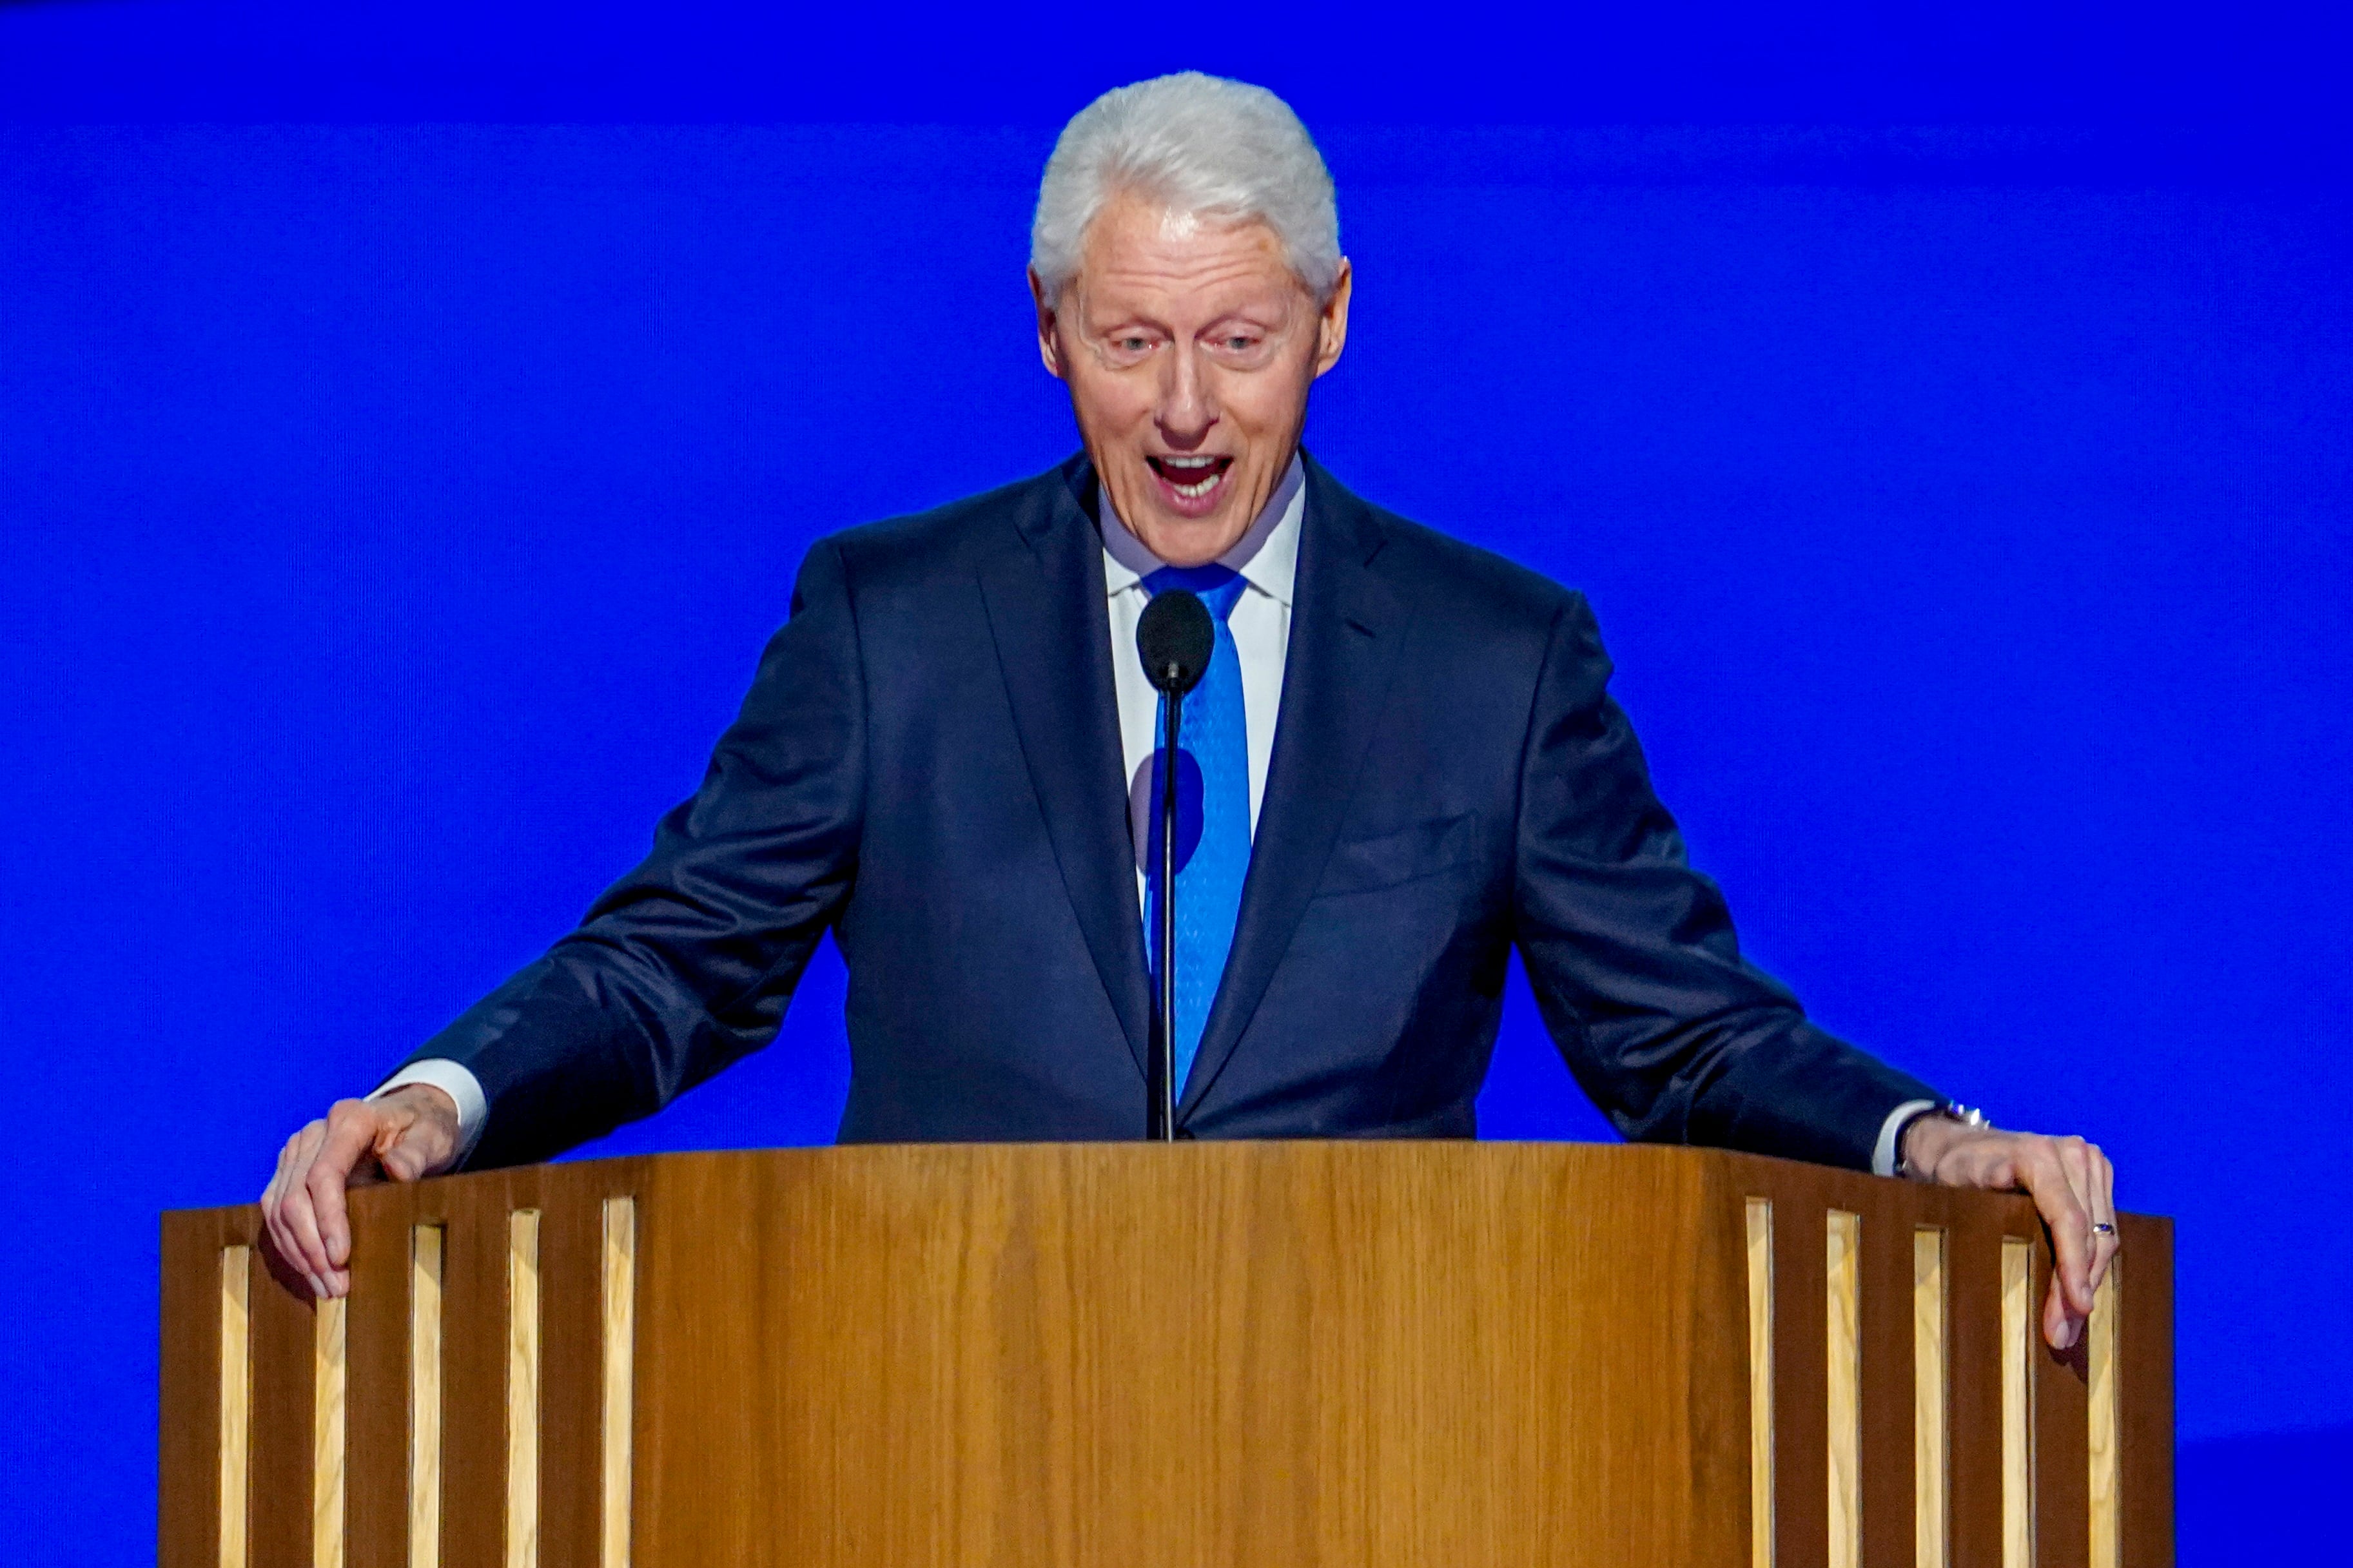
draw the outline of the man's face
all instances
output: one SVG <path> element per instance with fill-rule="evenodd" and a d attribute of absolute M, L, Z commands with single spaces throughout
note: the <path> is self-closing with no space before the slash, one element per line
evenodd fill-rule
<path fill-rule="evenodd" d="M 1124 194 L 1108 204 L 1087 230 L 1079 273 L 1049 307 L 1034 276 L 1041 353 L 1048 369 L 1068 384 L 1082 441 L 1118 515 L 1156 556 L 1176 565 L 1198 565 L 1218 559 L 1249 530 L 1285 470 L 1300 438 L 1310 384 L 1337 361 L 1345 340 L 1350 278 L 1345 262 L 1330 303 L 1321 308 L 1287 264 L 1279 238 L 1264 224 L 1202 220 Z"/>

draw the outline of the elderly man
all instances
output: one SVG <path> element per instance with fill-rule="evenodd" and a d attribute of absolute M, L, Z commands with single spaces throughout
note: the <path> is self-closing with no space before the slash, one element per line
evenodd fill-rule
<path fill-rule="evenodd" d="M 1175 1049 L 1181 1137 L 1470 1136 L 1514 944 L 1570 1069 L 1629 1138 L 1709 1144 L 2035 1195 L 2060 1257 L 2043 1324 L 2053 1345 L 2073 1343 L 2115 1245 L 2109 1163 L 2084 1142 L 1995 1131 L 1923 1084 L 1811 1026 L 1789 994 L 1742 960 L 1718 889 L 1689 868 L 1624 717 L 1605 691 L 1609 667 L 1582 597 L 1507 562 L 1383 511 L 1354 496 L 1300 447 L 1310 387 L 1343 353 L 1352 296 L 1328 173 L 1297 118 L 1264 89 L 1187 73 L 1109 92 L 1065 128 L 1042 179 L 1029 277 L 1044 365 L 1067 384 L 1084 451 L 1049 473 L 925 514 L 839 533 L 810 550 L 779 631 L 698 793 L 662 821 L 650 856 L 596 902 L 580 927 L 430 1041 L 365 1100 L 344 1100 L 289 1140 L 262 1203 L 276 1249 L 324 1296 L 347 1289 L 346 1183 L 543 1159 L 641 1115 L 771 1039 L 811 950 L 830 928 L 847 962 L 853 1068 L 843 1140 L 1132 1139 L 1143 1132 L 1155 954 L 1142 915 L 1161 895 L 1150 852 L 1156 704 L 1134 641 L 1144 605 L 1182 586 L 1214 612 L 1208 672 L 1184 707 Z"/>

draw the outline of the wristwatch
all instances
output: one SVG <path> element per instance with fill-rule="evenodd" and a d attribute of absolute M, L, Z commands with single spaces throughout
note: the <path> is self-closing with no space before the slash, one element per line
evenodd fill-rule
<path fill-rule="evenodd" d="M 1937 1118 L 1953 1121 L 1973 1129 L 1994 1130 L 1993 1125 L 1981 1110 L 1948 1100 L 1937 1105 L 1925 1109 L 1907 1119 L 1897 1130 L 1895 1137 L 1895 1174 L 1905 1179 L 1925 1180 L 1926 1176 L 1914 1168 L 1905 1152 L 1905 1140 L 1913 1125 L 1924 1119 Z"/>

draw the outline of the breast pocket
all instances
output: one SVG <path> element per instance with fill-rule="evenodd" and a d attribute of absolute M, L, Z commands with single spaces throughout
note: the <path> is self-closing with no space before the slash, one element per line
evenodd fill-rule
<path fill-rule="evenodd" d="M 1466 814 L 1419 822 L 1397 830 L 1336 843 L 1317 889 L 1317 897 L 1373 891 L 1426 878 L 1476 860 L 1479 849 L 1479 826 L 1475 814 Z"/>

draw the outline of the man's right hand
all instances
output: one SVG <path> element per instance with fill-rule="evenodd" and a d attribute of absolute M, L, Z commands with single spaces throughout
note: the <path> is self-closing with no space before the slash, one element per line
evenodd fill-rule
<path fill-rule="evenodd" d="M 345 1195 L 347 1187 L 385 1180 L 413 1181 L 442 1173 L 456 1163 L 460 1130 L 457 1106 L 447 1092 L 428 1085 L 408 1083 L 377 1099 L 339 1100 L 324 1119 L 311 1121 L 288 1140 L 280 1153 L 276 1173 L 259 1200 L 267 1239 L 279 1258 L 320 1298 L 344 1296 L 349 1290 L 350 1230 Z"/>

